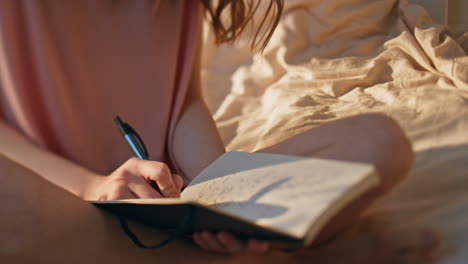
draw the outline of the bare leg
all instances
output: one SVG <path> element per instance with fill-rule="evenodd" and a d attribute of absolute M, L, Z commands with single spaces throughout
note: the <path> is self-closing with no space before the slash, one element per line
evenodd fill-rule
<path fill-rule="evenodd" d="M 390 233 L 370 234 L 353 239 L 340 241 L 336 240 L 326 246 L 315 248 L 311 250 L 304 250 L 293 257 L 301 257 L 305 259 L 310 259 L 312 263 L 357 264 L 372 264 L 376 263 L 383 264 L 427 264 L 436 262 L 437 257 L 434 253 L 440 241 L 437 233 L 430 229 L 409 230 Z"/>
<path fill-rule="evenodd" d="M 144 250 L 137 247 L 126 237 L 113 217 L 99 210 L 89 203 L 56 186 L 29 170 L 0 156 L 0 198 L 3 202 L 0 212 L 0 263 L 157 263 L 187 263 L 205 263 L 230 260 L 225 257 L 205 252 L 188 243 L 178 242 L 159 250 Z M 143 241 L 151 243 L 155 240 L 165 238 L 158 231 L 135 224 L 131 224 L 133 228 Z"/>
<path fill-rule="evenodd" d="M 287 154 L 339 160 L 371 163 L 375 166 L 382 182 L 378 187 L 364 195 L 339 213 L 324 230 L 317 240 L 319 242 L 328 239 L 351 223 L 358 215 L 376 199 L 385 193 L 407 176 L 413 161 L 413 153 L 410 142 L 396 122 L 385 116 L 377 114 L 367 114 L 346 118 L 331 122 L 310 130 L 277 144 L 259 151 L 259 152 Z"/>
<path fill-rule="evenodd" d="M 432 263 L 421 257 L 431 253 L 437 243 L 435 237 L 425 236 L 426 232 L 405 233 L 395 239 L 388 236 L 370 236 L 351 243 L 335 242 L 319 249 L 305 249 L 290 253 L 272 251 L 265 255 L 253 255 L 231 256 L 212 254 L 199 249 L 190 243 L 179 241 L 158 250 L 145 250 L 137 248 L 123 233 L 114 218 L 68 192 L 48 182 L 33 172 L 5 158 L 0 155 L 0 198 L 3 202 L 0 212 L 0 263 L 117 263 L 201 263 L 312 263 L 321 264 L 328 263 L 359 264 L 366 263 L 411 264 Z M 158 231 L 135 224 L 131 226 L 144 241 L 150 243 L 163 238 Z"/>

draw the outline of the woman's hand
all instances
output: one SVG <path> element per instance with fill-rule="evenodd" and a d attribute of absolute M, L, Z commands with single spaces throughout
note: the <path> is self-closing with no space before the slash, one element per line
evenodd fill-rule
<path fill-rule="evenodd" d="M 216 252 L 218 253 L 235 254 L 247 252 L 254 253 L 258 253 L 258 254 L 267 252 L 270 246 L 270 244 L 266 242 L 257 240 L 250 240 L 247 242 L 243 242 L 241 241 L 231 234 L 227 232 L 212 233 L 210 232 L 201 232 L 197 233 L 194 233 L 192 237 L 195 243 L 202 248 L 208 251 Z"/>
<path fill-rule="evenodd" d="M 176 198 L 180 197 L 181 189 L 183 185 L 183 181 L 180 175 L 172 174 L 166 164 L 160 162 L 131 158 L 112 173 L 105 177 L 98 177 L 91 185 L 84 198 L 87 200 L 111 200 L 124 199 L 147 198 Z M 151 181 L 155 182 L 159 189 L 159 191 L 151 186 Z"/>

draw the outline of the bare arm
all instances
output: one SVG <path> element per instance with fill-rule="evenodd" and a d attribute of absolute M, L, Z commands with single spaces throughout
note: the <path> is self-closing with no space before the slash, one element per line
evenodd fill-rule
<path fill-rule="evenodd" d="M 392 263 L 435 263 L 438 241 L 437 233 L 425 229 L 393 233 L 361 236 L 357 239 L 332 241 L 323 247 L 307 248 L 291 252 L 270 251 L 264 255 L 251 254 L 223 255 L 203 251 L 185 241 L 179 240 L 157 250 L 144 250 L 136 247 L 124 233 L 115 218 L 105 212 L 51 184 L 35 174 L 35 173 L 0 155 L 0 194 L 4 203 L 0 212 L 1 223 L 0 228 L 0 263 L 136 263 L 143 264 L 166 263 L 201 263 L 205 264 L 226 263 L 260 264 L 265 263 L 313 263 L 317 264 L 332 263 Z M 154 244 L 168 236 L 147 226 L 131 223 L 132 228 L 145 243 Z"/>
<path fill-rule="evenodd" d="M 181 115 L 174 132 L 174 141 L 173 150 L 176 161 L 188 180 L 192 179 L 213 161 L 223 154 L 225 150 L 224 146 L 211 114 L 207 107 L 205 102 L 202 97 L 201 91 L 200 68 L 200 48 L 199 48 L 196 56 L 186 99 L 182 111 Z"/>
<path fill-rule="evenodd" d="M 172 197 L 174 185 L 179 189 L 178 176 L 171 175 L 165 164 L 155 163 L 150 164 L 140 160 L 132 159 L 113 173 L 117 177 L 105 177 L 55 154 L 51 153 L 30 141 L 6 123 L 0 120 L 0 153 L 37 173 L 51 182 L 85 199 L 93 200 L 98 199 L 139 198 L 162 197 L 145 186 L 145 181 L 141 181 L 141 178 L 157 178 L 166 179 L 164 184 L 168 188 L 162 188 L 164 197 Z M 196 60 L 187 97 L 174 136 L 174 152 L 176 160 L 185 174 L 190 179 L 194 178 L 199 172 L 224 152 L 224 148 L 210 113 L 201 97 L 200 84 L 200 53 Z M 127 175 L 138 175 L 143 177 L 135 178 Z M 128 184 L 136 187 L 128 190 Z M 136 197 L 131 196 L 136 193 Z"/>
<path fill-rule="evenodd" d="M 108 200 L 138 198 L 179 197 L 182 184 L 182 179 L 179 175 L 171 174 L 166 165 L 160 162 L 143 160 L 132 158 L 123 164 L 109 175 L 101 175 L 94 172 L 68 160 L 45 150 L 31 142 L 15 130 L 0 120 L 0 155 L 3 155 L 35 172 L 51 182 L 86 200 Z M 147 180 L 153 180 L 159 185 L 160 193 L 152 188 Z M 0 167 L 0 173 L 0 177 L 8 177 L 1 174 L 4 168 Z"/>
<path fill-rule="evenodd" d="M 0 120 L 0 153 L 13 160 L 34 171 L 48 180 L 65 189 L 79 196 L 83 196 L 89 185 L 99 178 L 99 175 L 66 159 L 47 151 L 33 143 L 7 124 Z"/>
<path fill-rule="evenodd" d="M 183 107 L 181 116 L 177 124 L 174 134 L 174 143 L 173 148 L 175 159 L 185 176 L 186 183 L 194 178 L 206 167 L 225 152 L 224 146 L 212 116 L 206 105 L 201 95 L 200 74 L 200 52 L 198 52 L 194 65 L 189 86 L 186 100 Z M 261 253 L 267 251 L 269 245 L 263 241 L 252 240 L 247 243 L 243 243 L 231 234 L 226 232 L 213 233 L 207 232 L 202 232 L 193 234 L 193 239 L 198 245 L 206 250 L 221 253 L 241 253 L 247 251 Z"/>

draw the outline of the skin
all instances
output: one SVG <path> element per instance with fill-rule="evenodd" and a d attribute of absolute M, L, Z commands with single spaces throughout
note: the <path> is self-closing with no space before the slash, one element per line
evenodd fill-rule
<path fill-rule="evenodd" d="M 388 232 L 369 232 L 358 237 L 345 240 L 335 240 L 322 247 L 305 248 L 290 252 L 271 250 L 264 254 L 244 254 L 225 255 L 203 250 L 188 241 L 176 241 L 158 250 L 146 250 L 136 247 L 123 232 L 115 218 L 60 187 L 51 183 L 32 171 L 5 157 L 0 154 L 0 166 L 2 170 L 0 180 L 0 198 L 5 201 L 0 212 L 0 235 L 0 263 L 116 263 L 136 263 L 141 264 L 152 263 L 257 263 L 280 263 L 353 264 L 380 263 L 387 264 L 426 264 L 435 263 L 436 259 L 434 253 L 439 241 L 438 235 L 430 229 L 423 228 Z M 166 237 L 158 231 L 135 223 L 130 223 L 132 230 L 145 242 L 152 244 Z"/>
<path fill-rule="evenodd" d="M 278 153 L 343 160 L 369 162 L 375 165 L 381 178 L 381 186 L 364 195 L 337 215 L 324 230 L 317 241 L 328 240 L 353 222 L 356 216 L 374 200 L 389 190 L 406 176 L 412 162 L 412 152 L 409 142 L 397 124 L 387 117 L 375 114 L 352 117 L 332 122 L 311 130 L 263 150 L 260 152 Z M 13 160 L 33 170 L 48 180 L 84 199 L 135 198 L 168 196 L 180 187 L 180 179 L 169 171 L 166 165 L 158 162 L 135 159 L 130 160 L 108 176 L 98 175 L 63 158 L 39 148 L 4 124 L 0 128 L 0 142 L 2 151 Z M 190 89 L 184 110 L 176 128 L 175 135 L 174 154 L 183 172 L 187 177 L 192 178 L 215 159 L 225 152 L 210 114 L 200 96 L 198 70 L 194 70 Z M 264 242 L 252 240 L 244 244 L 228 233 L 213 234 L 206 232 L 194 234 L 194 240 L 199 246 L 207 251 L 230 254 L 253 253 L 265 253 L 270 246 Z M 163 193 L 158 193 L 150 188 L 147 179 L 157 180 Z M 191 154 L 187 150 L 203 149 L 204 151 Z M 378 126 L 379 130 L 371 129 Z M 192 131 L 188 135 L 185 131 Z"/>
<path fill-rule="evenodd" d="M 83 200 L 96 200 L 138 198 L 179 197 L 182 184 L 182 177 L 173 173 L 167 165 L 156 161 L 145 161 L 133 158 L 108 175 L 101 175 L 37 146 L 4 122 L 0 121 L 0 151 L 3 163 L 0 167 L 0 193 L 7 199 L 15 200 L 14 206 L 1 218 L 4 225 L 11 227 L 0 234 L 10 234 L 9 244 L 2 244 L 3 255 L 24 258 L 40 253 L 52 259 L 66 259 L 66 252 L 79 259 L 83 257 L 77 252 L 84 252 L 104 261 L 120 249 L 129 251 L 128 256 L 142 255 L 142 264 L 148 256 L 171 260 L 182 249 L 188 251 L 187 255 L 194 258 L 194 262 L 209 259 L 216 262 L 216 254 L 205 253 L 186 242 L 179 242 L 167 250 L 147 255 L 136 250 L 122 234 L 112 217 L 96 209 Z M 277 153 L 351 161 L 367 162 L 374 164 L 381 178 L 381 185 L 364 195 L 346 208 L 333 219 L 320 235 L 316 242 L 328 241 L 345 228 L 374 200 L 387 192 L 407 175 L 413 160 L 411 145 L 399 126 L 390 118 L 375 113 L 342 119 L 325 124 L 260 151 L 270 153 Z M 188 179 L 192 179 L 209 164 L 225 152 L 223 145 L 213 119 L 201 96 L 200 81 L 200 54 L 198 54 L 183 110 L 175 130 L 173 152 L 182 174 Z M 332 250 L 348 252 L 333 243 L 324 250 L 307 250 L 291 255 L 273 250 L 265 242 L 253 240 L 243 244 L 231 234 L 225 232 L 217 233 L 202 232 L 194 234 L 193 241 L 207 252 L 225 253 L 247 261 L 285 260 L 291 261 L 300 255 L 311 260 L 315 258 L 329 260 L 337 256 Z M 57 247 L 64 250 L 57 256 L 40 248 L 44 237 L 35 230 L 25 233 L 24 227 L 34 226 L 33 222 L 29 223 L 15 222 L 14 219 L 38 220 L 44 230 L 52 230 L 46 239 L 57 242 Z M 411 246 L 404 247 L 411 257 L 421 262 L 420 254 L 427 255 L 435 246 L 423 246 L 436 239 L 409 239 Z M 362 242 L 360 251 L 356 248 L 349 252 L 359 252 L 368 257 L 406 259 L 400 254 L 384 248 L 378 257 L 368 252 L 370 246 Z M 78 245 L 69 249 L 66 244 L 76 241 L 88 241 L 87 232 L 95 232 L 99 238 L 85 247 Z M 395 246 L 390 236 L 383 235 L 378 238 L 381 246 L 391 248 Z M 149 180 L 156 181 L 161 192 L 157 192 L 149 184 Z M 256 259 L 250 253 L 266 253 L 262 258 Z M 156 237 L 160 236 L 156 231 L 150 230 Z M 64 208 L 58 201 L 68 205 Z M 137 229 L 146 229 L 136 224 Z M 30 188 L 35 191 L 23 190 Z M 80 233 L 81 228 L 86 232 Z"/>
<path fill-rule="evenodd" d="M 375 254 L 374 244 L 369 244 L 365 239 L 358 243 L 353 241 L 352 248 L 333 241 L 325 247 L 303 250 L 291 255 L 273 250 L 266 251 L 269 245 L 259 241 L 250 241 L 246 245 L 227 233 L 212 234 L 205 232 L 194 235 L 194 240 L 206 253 L 195 248 L 188 242 L 179 242 L 169 248 L 167 253 L 139 253 L 123 234 L 113 218 L 66 191 L 67 183 L 73 185 L 74 181 L 66 182 L 63 178 L 74 174 L 82 180 L 74 179 L 83 189 L 67 189 L 83 198 L 94 193 L 114 198 L 119 197 L 122 188 L 129 188 L 135 196 L 143 197 L 148 190 L 141 192 L 127 184 L 134 180 L 147 187 L 146 179 L 171 178 L 174 183 L 178 181 L 161 163 L 132 159 L 108 176 L 99 176 L 63 158 L 39 148 L 20 136 L 15 130 L 3 125 L 1 130 L 0 142 L 3 151 L 16 158 L 16 163 L 9 159 L 1 165 L 0 188 L 4 199 L 14 201 L 12 210 L 3 210 L 2 224 L 6 228 L 0 232 L 9 243 L 2 245 L 8 253 L 12 245 L 8 235 L 19 240 L 13 255 L 27 258 L 41 252 L 52 258 L 56 258 L 40 247 L 44 237 L 31 231 L 18 239 L 18 233 L 24 233 L 24 227 L 34 226 L 38 219 L 48 219 L 42 229 L 52 231 L 50 239 L 58 243 L 57 247 L 77 258 L 89 250 L 91 256 L 105 260 L 121 247 L 130 250 L 128 256 L 143 254 L 142 262 L 149 256 L 173 261 L 180 250 L 186 250 L 195 262 L 219 257 L 208 252 L 226 253 L 224 261 L 231 260 L 227 255 L 236 255 L 231 259 L 246 261 L 254 260 L 258 262 L 285 259 L 292 261 L 299 255 L 309 260 L 338 261 L 343 254 L 352 254 L 358 261 L 364 258 L 375 263 L 385 263 L 386 259 L 396 260 L 388 263 L 432 263 L 432 259 L 427 257 L 432 254 L 438 242 L 437 235 L 420 235 L 429 231 L 415 229 L 396 239 L 394 235 L 380 234 L 377 239 L 371 234 L 364 235 L 370 240 L 378 240 L 379 254 Z M 396 123 L 385 116 L 373 114 L 357 116 L 332 122 L 260 151 L 344 160 L 369 162 L 375 165 L 381 178 L 381 185 L 363 196 L 337 215 L 324 230 L 319 240 L 328 240 L 351 223 L 356 216 L 374 200 L 389 190 L 406 176 L 412 162 L 412 152 L 408 141 Z M 224 152 L 218 136 L 215 126 L 204 103 L 191 92 L 175 133 L 175 156 L 184 173 L 190 177 L 196 174 Z M 93 249 L 87 249 L 80 246 L 69 248 L 63 246 L 73 241 L 88 240 L 82 233 L 82 229 L 98 234 L 104 241 L 94 241 L 100 245 L 91 244 Z M 162 236 L 156 231 L 135 225 L 131 228 L 145 230 L 137 233 L 140 238 L 154 233 L 156 238 Z M 204 149 L 203 154 L 192 155 L 185 151 L 188 144 L 190 149 Z M 111 178 L 123 178 L 117 175 L 125 175 L 118 188 L 113 187 Z M 202 132 L 184 135 L 188 128 Z M 13 219 L 28 219 L 31 223 L 18 223 Z M 153 170 L 158 171 L 162 175 L 151 176 Z M 88 177 L 97 177 L 89 182 L 82 181 Z M 21 168 L 18 163 L 26 164 L 28 169 Z M 64 229 L 75 231 L 63 235 Z M 263 252 L 262 257 L 250 254 Z M 39 201 L 37 205 L 25 201 Z M 406 239 L 408 233 L 415 233 L 411 237 Z M 401 252 L 393 248 L 402 246 Z M 418 241 L 413 236 L 423 236 Z M 165 194 L 153 194 L 155 198 Z M 49 197 L 45 201 L 37 197 Z M 114 243 L 123 243 L 116 248 Z M 60 239 L 53 237 L 54 231 Z M 161 190 L 169 190 L 161 185 Z M 153 169 L 140 169 L 147 166 Z M 43 178 L 56 183 L 51 184 Z M 100 253 L 93 252 L 98 248 Z M 371 129 L 379 126 L 379 130 Z M 60 205 L 66 203 L 66 208 Z M 404 245 L 398 243 L 406 241 Z"/>

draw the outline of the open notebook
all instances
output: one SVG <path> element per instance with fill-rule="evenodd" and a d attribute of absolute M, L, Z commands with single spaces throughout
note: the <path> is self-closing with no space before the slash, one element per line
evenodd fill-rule
<path fill-rule="evenodd" d="M 124 216 L 162 229 L 173 230 L 183 225 L 183 219 L 187 219 L 187 214 L 191 214 L 186 227 L 187 234 L 197 231 L 229 231 L 242 238 L 254 238 L 289 244 L 308 245 L 331 218 L 349 203 L 365 192 L 378 184 L 378 178 L 372 165 L 365 164 L 271 154 L 255 153 L 227 152 L 198 175 L 183 191 L 180 199 L 141 199 L 92 202 L 98 206 Z"/>

